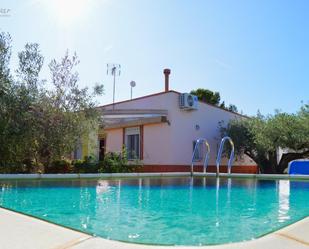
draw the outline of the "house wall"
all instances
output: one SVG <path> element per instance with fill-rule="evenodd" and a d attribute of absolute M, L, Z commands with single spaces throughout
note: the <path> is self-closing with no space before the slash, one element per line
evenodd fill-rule
<path fill-rule="evenodd" d="M 215 165 L 217 151 L 221 138 L 218 127 L 218 122 L 223 120 L 226 125 L 231 119 L 242 118 L 241 116 L 221 109 L 201 102 L 199 101 L 198 110 L 184 111 L 179 108 L 179 93 L 171 91 L 167 93 L 155 95 L 126 102 L 115 104 L 115 109 L 163 109 L 168 110 L 168 119 L 170 124 L 165 123 L 152 125 L 145 125 L 144 128 L 143 154 L 144 158 L 143 163 L 149 165 L 190 165 L 193 147 L 193 141 L 202 137 L 207 139 L 210 145 L 211 151 L 209 165 Z M 107 130 L 107 151 L 120 151 L 122 146 L 123 134 L 122 128 L 113 130 Z M 244 159 L 236 161 L 234 165 L 256 165 L 249 157 L 244 157 Z M 223 159 L 222 164 L 227 165 L 227 159 Z M 112 105 L 103 107 L 106 109 L 112 109 Z M 198 124 L 199 130 L 195 129 Z"/>
<path fill-rule="evenodd" d="M 143 164 L 166 164 L 167 162 L 171 162 L 171 156 L 169 152 L 169 148 L 171 143 L 169 129 L 167 124 L 155 124 L 151 125 L 147 125 L 143 127 Z M 106 130 L 106 152 L 120 152 L 122 148 L 123 142 L 123 128 L 115 129 Z M 157 148 L 160 147 L 160 149 Z"/>
<path fill-rule="evenodd" d="M 201 102 L 198 105 L 198 110 L 190 110 L 192 111 L 181 110 L 178 105 L 178 94 L 174 94 L 170 97 L 174 100 L 170 104 L 170 113 L 172 133 L 172 138 L 173 158 L 172 160 L 176 165 L 181 164 L 190 164 L 193 147 L 193 141 L 199 138 L 206 138 L 210 146 L 210 154 L 209 165 L 215 165 L 217 154 L 221 139 L 221 135 L 219 129 L 219 122 L 223 122 L 223 124 L 228 124 L 231 119 L 237 119 L 244 118 L 239 115 L 218 108 Z M 255 163 L 247 157 L 237 161 L 233 164 L 242 165 L 255 165 Z M 227 158 L 222 158 L 222 165 L 227 165 Z M 197 125 L 200 129 L 195 129 Z M 226 146 L 229 146 L 228 142 Z"/>
<path fill-rule="evenodd" d="M 172 144 L 171 128 L 168 124 L 164 123 L 165 124 L 145 125 L 144 128 L 144 134 L 143 151 L 144 149 L 143 162 L 145 164 L 151 164 L 160 165 L 169 164 L 173 164 L 173 156 L 170 149 Z"/>
<path fill-rule="evenodd" d="M 123 139 L 123 133 L 122 129 L 112 129 L 106 131 L 106 152 L 120 152 L 122 151 Z"/>

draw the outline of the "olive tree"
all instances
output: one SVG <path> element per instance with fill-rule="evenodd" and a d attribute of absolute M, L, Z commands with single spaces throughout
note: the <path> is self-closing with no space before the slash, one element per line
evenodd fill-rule
<path fill-rule="evenodd" d="M 48 81 L 40 79 L 40 73 L 43 66 L 44 58 L 37 44 L 26 44 L 24 50 L 18 53 L 19 62 L 16 74 L 12 75 L 9 64 L 11 53 L 11 36 L 7 33 L 0 33 L 0 171 L 13 172 L 32 172 L 40 169 L 44 170 L 44 166 L 50 166 L 54 160 L 62 159 L 72 152 L 81 136 L 90 132 L 98 123 L 100 116 L 95 107 L 94 97 L 103 93 L 103 85 L 96 85 L 92 92 L 87 88 L 79 88 L 79 76 L 76 70 L 79 61 L 76 55 L 70 56 L 68 51 L 60 61 L 52 60 L 49 65 L 51 78 L 48 89 L 46 85 Z M 17 165 L 24 165 L 23 169 L 12 169 Z"/>
<path fill-rule="evenodd" d="M 12 89 L 12 78 L 11 78 L 9 65 L 11 54 L 11 38 L 9 34 L 1 31 L 0 36 L 0 162 L 5 161 L 7 157 L 7 155 L 14 151 L 12 149 L 8 144 L 10 144 L 10 133 L 9 128 L 11 123 L 9 115 L 10 113 L 10 104 L 14 100 Z"/>
<path fill-rule="evenodd" d="M 256 117 L 248 118 L 244 118 L 233 120 L 226 126 L 220 122 L 220 128 L 222 135 L 228 135 L 234 140 L 236 154 L 240 155 L 244 154 L 252 158 L 258 165 L 261 171 L 265 173 L 283 173 L 287 167 L 289 162 L 296 159 L 309 158 L 309 105 L 303 105 L 300 111 L 296 114 L 292 114 L 277 112 L 275 115 L 263 116 L 259 113 Z M 282 149 L 283 153 L 279 161 L 278 159 L 278 149 Z"/>
<path fill-rule="evenodd" d="M 52 77 L 51 78 L 53 89 L 42 95 L 39 102 L 32 111 L 37 123 L 38 135 L 37 139 L 39 156 L 41 161 L 47 166 L 54 160 L 58 160 L 66 156 L 73 151 L 80 137 L 90 132 L 94 127 L 98 127 L 98 123 L 100 120 L 100 116 L 95 107 L 94 97 L 99 94 L 102 94 L 102 86 L 96 86 L 91 94 L 88 88 L 79 88 L 78 84 L 79 78 L 78 74 L 75 70 L 75 66 L 78 65 L 79 61 L 75 53 L 71 58 L 67 52 L 60 61 L 52 60 L 49 66 Z"/>

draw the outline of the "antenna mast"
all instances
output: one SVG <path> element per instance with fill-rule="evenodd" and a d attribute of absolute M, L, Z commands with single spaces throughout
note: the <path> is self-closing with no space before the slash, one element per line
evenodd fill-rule
<path fill-rule="evenodd" d="M 120 76 L 121 70 L 121 65 L 119 64 L 108 63 L 107 66 L 107 75 L 109 75 L 113 76 L 113 108 L 114 110 L 115 96 L 115 88 L 116 76 Z"/>
<path fill-rule="evenodd" d="M 130 83 L 131 89 L 131 99 L 132 101 L 133 92 L 132 94 L 133 89 L 136 85 L 136 82 L 135 81 L 131 81 Z"/>

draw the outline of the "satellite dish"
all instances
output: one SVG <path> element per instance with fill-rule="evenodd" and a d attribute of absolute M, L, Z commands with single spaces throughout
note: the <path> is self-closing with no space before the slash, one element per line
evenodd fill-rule
<path fill-rule="evenodd" d="M 135 81 L 131 81 L 130 84 L 131 87 L 135 87 L 136 86 L 136 82 Z"/>

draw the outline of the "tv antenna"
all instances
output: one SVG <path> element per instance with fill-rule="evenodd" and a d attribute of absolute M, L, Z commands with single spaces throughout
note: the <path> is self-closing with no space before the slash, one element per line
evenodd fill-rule
<path fill-rule="evenodd" d="M 108 63 L 107 66 L 107 75 L 109 75 L 113 76 L 113 108 L 114 110 L 115 96 L 115 88 L 116 76 L 120 76 L 121 70 L 121 65 L 119 64 Z"/>
<path fill-rule="evenodd" d="M 136 82 L 135 81 L 131 81 L 130 83 L 131 89 L 131 101 L 132 99 L 132 93 L 133 89 L 136 85 Z"/>

